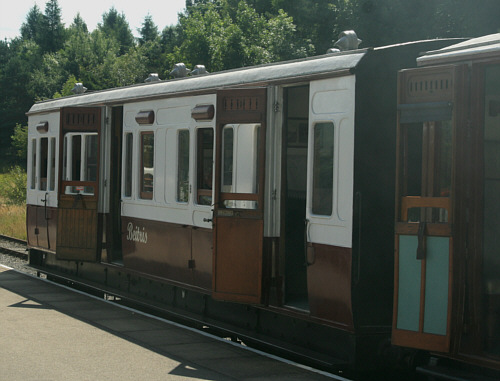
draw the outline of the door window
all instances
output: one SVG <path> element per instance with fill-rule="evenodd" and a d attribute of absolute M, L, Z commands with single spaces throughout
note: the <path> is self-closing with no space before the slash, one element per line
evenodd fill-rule
<path fill-rule="evenodd" d="M 64 137 L 64 143 L 63 152 L 64 156 L 63 167 L 63 178 L 65 181 L 80 182 L 97 182 L 98 164 L 97 158 L 98 156 L 98 137 L 97 133 L 67 133 Z M 76 194 L 95 195 L 95 186 L 87 184 L 80 185 L 71 185 L 65 187 L 65 194 Z"/>
<path fill-rule="evenodd" d="M 241 124 L 237 125 L 225 125 L 222 132 L 221 190 L 222 193 L 243 194 L 250 194 L 254 195 L 258 193 L 259 165 L 259 150 L 260 128 L 260 124 Z M 240 196 L 227 196 L 223 202 L 223 206 L 227 208 L 250 209 L 258 209 L 257 201 L 244 199 Z"/>
<path fill-rule="evenodd" d="M 213 147 L 214 143 L 213 130 L 212 128 L 201 128 L 197 130 L 197 203 L 200 205 L 212 205 L 212 192 L 213 170 Z"/>
<path fill-rule="evenodd" d="M 438 198 L 449 198 L 451 193 L 452 143 L 452 124 L 450 120 L 409 124 L 403 125 L 402 144 L 403 153 L 400 177 L 401 181 L 401 195 L 409 201 L 412 199 L 407 196 Z M 402 207 L 403 221 L 414 222 L 448 223 L 448 210 L 442 207 L 437 200 L 434 207 L 422 207 L 410 205 Z"/>
<path fill-rule="evenodd" d="M 333 175 L 334 153 L 334 126 L 332 122 L 315 123 L 314 130 L 313 174 L 312 189 L 312 213 L 318 215 L 330 216 L 332 214 L 333 196 Z"/>

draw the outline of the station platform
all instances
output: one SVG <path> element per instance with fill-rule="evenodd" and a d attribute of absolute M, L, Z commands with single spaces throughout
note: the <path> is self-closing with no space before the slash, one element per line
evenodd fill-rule
<path fill-rule="evenodd" d="M 216 337 L 129 309 L 5 267 L 0 265 L 0 379 L 5 380 L 202 380 L 342 380 L 344 378 L 275 358 Z"/>

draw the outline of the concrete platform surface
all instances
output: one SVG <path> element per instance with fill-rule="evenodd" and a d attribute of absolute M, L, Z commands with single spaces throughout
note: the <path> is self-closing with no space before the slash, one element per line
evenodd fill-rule
<path fill-rule="evenodd" d="M 0 380 L 213 380 L 314 380 L 341 379 L 327 373 L 317 372 L 250 351 L 226 341 L 215 338 L 109 303 L 16 271 L 0 267 Z"/>

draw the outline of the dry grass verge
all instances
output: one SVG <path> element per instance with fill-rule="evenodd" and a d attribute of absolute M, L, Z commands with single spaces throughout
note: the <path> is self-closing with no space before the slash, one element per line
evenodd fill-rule
<path fill-rule="evenodd" d="M 0 204 L 0 234 L 2 234 L 21 239 L 26 240 L 26 205 L 6 205 Z M 1 198 L 0 201 L 1 204 Z"/>

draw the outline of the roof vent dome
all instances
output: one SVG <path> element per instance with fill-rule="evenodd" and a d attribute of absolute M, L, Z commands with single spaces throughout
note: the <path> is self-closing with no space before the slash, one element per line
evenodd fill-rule
<path fill-rule="evenodd" d="M 196 65 L 191 72 L 191 75 L 200 75 L 207 74 L 209 73 L 204 65 Z"/>
<path fill-rule="evenodd" d="M 148 78 L 146 78 L 144 82 L 147 83 L 157 82 L 161 80 L 160 79 L 158 73 L 150 73 Z"/>
<path fill-rule="evenodd" d="M 175 63 L 173 70 L 169 74 L 175 78 L 181 78 L 185 77 L 190 73 L 190 69 L 186 68 L 186 65 L 183 63 L 177 63 L 176 65 Z"/>
<path fill-rule="evenodd" d="M 72 89 L 71 91 L 75 94 L 82 94 L 86 92 L 87 90 L 86 86 L 85 88 L 82 83 L 75 83 L 75 85 Z"/>
<path fill-rule="evenodd" d="M 337 42 L 335 42 L 334 46 L 340 49 L 340 51 L 345 51 L 358 49 L 359 44 L 361 44 L 362 40 L 358 39 L 357 35 L 356 35 L 355 31 L 351 30 L 350 30 L 340 33 L 339 38 Z"/>

